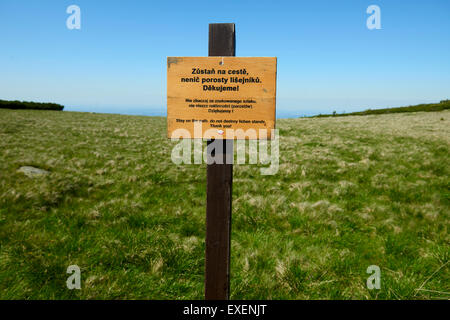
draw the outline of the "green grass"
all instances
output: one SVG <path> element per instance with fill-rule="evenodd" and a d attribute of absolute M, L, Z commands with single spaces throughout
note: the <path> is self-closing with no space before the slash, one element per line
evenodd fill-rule
<path fill-rule="evenodd" d="M 275 176 L 261 176 L 256 165 L 234 165 L 231 271 L 231 299 L 450 299 L 449 244 L 449 165 L 450 111 L 352 117 L 277 120 L 280 131 L 280 170 Z M 204 275 L 205 195 L 206 165 L 175 165 L 169 160 L 174 143 L 166 139 L 166 118 L 46 111 L 0 110 L 0 299 L 202 299 Z M 66 289 L 67 266 L 77 264 L 82 271 L 82 290 Z M 381 269 L 381 290 L 366 289 L 366 268 L 377 264 Z M 51 171 L 49 175 L 31 179 L 16 170 L 26 164 Z"/>
<path fill-rule="evenodd" d="M 335 112 L 332 114 L 327 114 L 323 115 L 321 114 L 313 117 L 329 117 L 344 116 L 365 115 L 390 114 L 395 113 L 418 112 L 433 112 L 446 110 L 450 109 L 450 100 L 446 99 L 448 100 L 443 100 L 438 103 L 422 104 L 410 106 L 391 108 L 370 109 L 363 111 L 339 114 Z"/>

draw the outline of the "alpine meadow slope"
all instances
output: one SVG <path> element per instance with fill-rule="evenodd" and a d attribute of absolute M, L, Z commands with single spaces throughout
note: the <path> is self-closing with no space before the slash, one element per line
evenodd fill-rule
<path fill-rule="evenodd" d="M 275 176 L 261 176 L 258 165 L 234 165 L 231 269 L 231 299 L 450 299 L 449 245 L 450 181 L 449 176 L 450 110 L 439 112 L 424 112 L 342 117 L 285 119 L 277 120 L 280 137 L 280 168 Z M 202 299 L 204 294 L 205 202 L 206 165 L 176 165 L 171 162 L 171 152 L 176 143 L 166 139 L 166 119 L 162 117 L 128 116 L 123 115 L 0 109 L 0 299 Z M 66 288 L 67 268 L 70 264 L 81 267 L 81 290 L 70 290 Z M 381 290 L 369 290 L 366 285 L 367 269 L 372 264 L 381 268 Z M 31 178 L 18 171 L 21 166 L 30 166 L 49 171 L 47 175 Z"/>

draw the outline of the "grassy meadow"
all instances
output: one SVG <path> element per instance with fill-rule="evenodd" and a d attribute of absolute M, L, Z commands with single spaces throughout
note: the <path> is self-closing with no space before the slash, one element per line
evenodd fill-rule
<path fill-rule="evenodd" d="M 425 112 L 343 117 L 286 119 L 276 121 L 280 136 L 280 169 L 274 176 L 261 176 L 258 165 L 234 165 L 231 269 L 231 299 L 450 299 L 450 237 L 448 232 L 450 209 L 449 149 L 450 145 L 450 110 L 439 112 Z M 171 162 L 171 152 L 176 143 L 166 139 L 166 118 L 66 112 L 0 109 L 0 299 L 203 299 L 206 165 L 176 165 Z M 82 290 L 69 290 L 66 286 L 68 265 L 77 265 L 81 268 Z M 381 290 L 370 290 L 366 287 L 367 269 L 372 264 L 381 268 Z M 17 170 L 22 166 L 34 166 L 51 172 L 46 176 L 30 178 Z"/>

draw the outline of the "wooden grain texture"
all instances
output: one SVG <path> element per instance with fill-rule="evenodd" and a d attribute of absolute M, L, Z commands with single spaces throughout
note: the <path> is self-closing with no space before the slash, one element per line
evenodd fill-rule
<path fill-rule="evenodd" d="M 207 193 L 206 226 L 205 277 L 205 299 L 210 300 L 224 300 L 229 298 L 230 257 L 231 249 L 231 225 L 233 168 L 233 164 L 211 164 L 207 166 Z M 227 153 L 233 153 L 233 140 L 221 140 Z M 227 155 L 224 152 L 223 157 Z"/>
<path fill-rule="evenodd" d="M 205 278 L 205 300 L 224 300 L 229 299 L 230 281 L 231 222 L 232 204 L 232 195 L 233 165 L 224 163 L 228 155 L 233 155 L 233 146 L 234 140 L 222 140 L 224 146 L 222 154 L 212 154 L 222 158 L 224 164 L 207 164 L 207 197 L 206 220 Z M 209 30 L 210 34 L 209 41 L 209 54 L 228 55 L 234 55 L 235 51 L 235 29 L 234 24 L 211 24 Z M 213 141 L 209 141 L 207 148 L 211 148 Z"/>
<path fill-rule="evenodd" d="M 276 83 L 276 75 L 277 63 L 276 58 L 268 57 L 169 57 L 167 63 L 167 104 L 168 138 L 177 138 L 183 135 L 176 129 L 185 129 L 189 134 L 183 137 L 211 139 L 262 139 L 271 138 L 271 129 L 275 129 Z M 231 91 L 205 90 L 204 86 L 229 89 Z M 193 74 L 193 70 L 204 72 L 214 72 L 214 74 Z M 250 81 L 246 83 L 232 82 L 233 80 Z M 195 124 L 202 126 L 196 130 Z"/>
<path fill-rule="evenodd" d="M 234 23 L 213 23 L 209 25 L 209 33 L 208 52 L 208 56 L 212 57 L 215 56 L 235 56 L 236 45 L 235 47 L 236 40 L 235 25 Z"/>

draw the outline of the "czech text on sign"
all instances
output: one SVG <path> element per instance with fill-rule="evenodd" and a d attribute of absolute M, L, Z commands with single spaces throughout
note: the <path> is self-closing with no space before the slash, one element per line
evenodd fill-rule
<path fill-rule="evenodd" d="M 167 64 L 167 102 L 168 138 L 175 138 L 185 137 L 184 133 L 189 132 L 190 138 L 217 139 L 272 139 L 272 131 L 275 127 L 276 81 L 276 58 L 256 57 L 168 57 Z"/>

